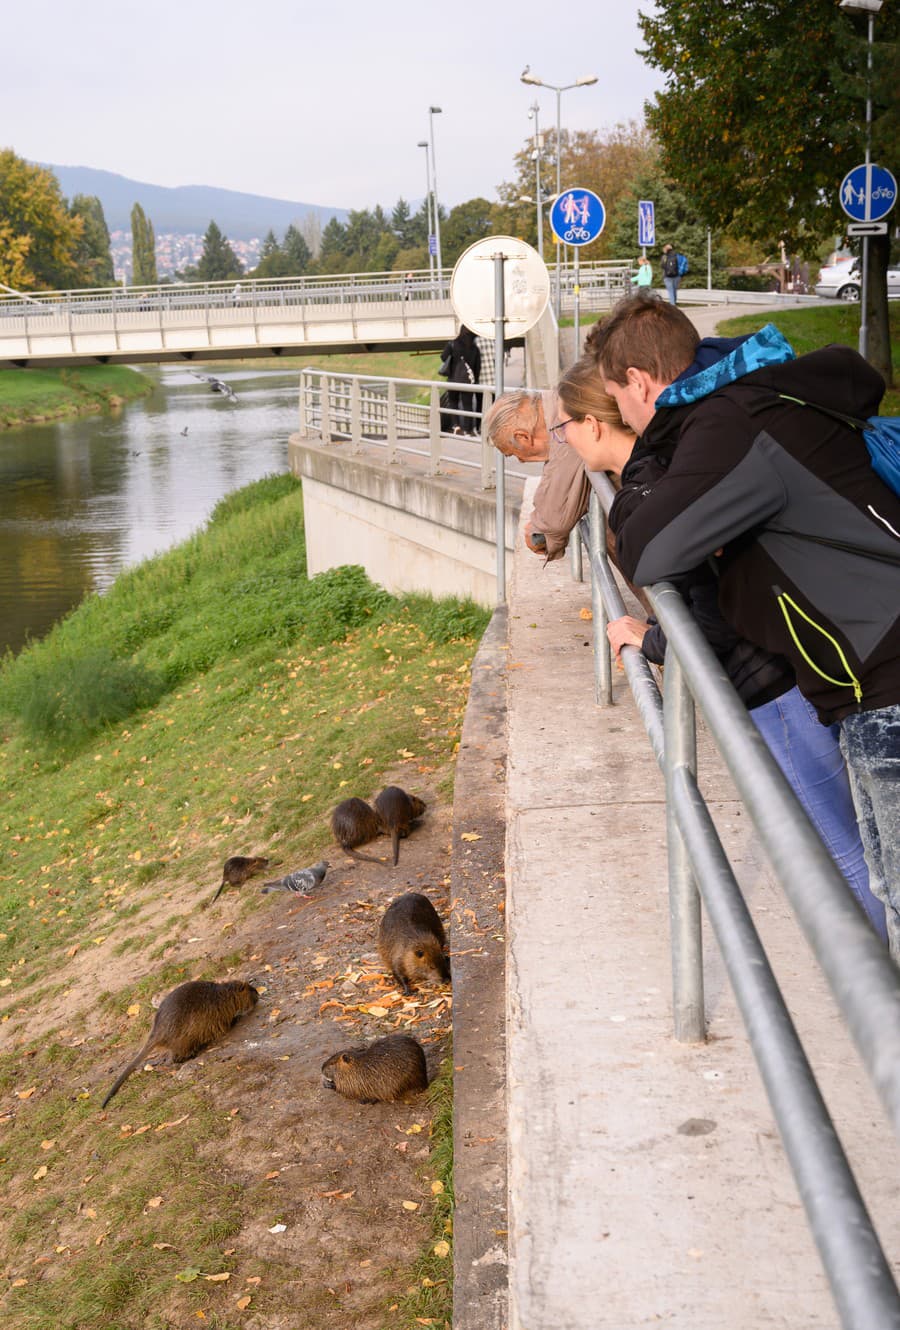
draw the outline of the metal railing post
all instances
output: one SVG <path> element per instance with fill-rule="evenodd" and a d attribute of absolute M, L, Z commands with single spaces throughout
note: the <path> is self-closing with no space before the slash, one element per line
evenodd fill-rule
<path fill-rule="evenodd" d="M 430 390 L 429 413 L 429 448 L 430 460 L 428 475 L 440 475 L 441 431 L 440 426 L 440 386 L 433 383 Z"/>
<path fill-rule="evenodd" d="M 358 454 L 362 447 L 362 430 L 360 380 L 355 376 L 350 379 L 350 430 L 351 454 Z"/>
<path fill-rule="evenodd" d="M 482 489 L 491 489 L 493 480 L 493 468 L 495 451 L 488 438 L 485 423 L 486 416 L 494 400 L 493 392 L 482 388 L 481 395 L 481 408 L 482 412 L 481 425 L 481 442 L 482 446 L 481 459 Z"/>
<path fill-rule="evenodd" d="M 308 421 L 308 416 L 306 398 L 307 376 L 305 371 L 301 370 L 299 385 L 299 398 L 298 402 L 299 420 L 299 433 L 301 437 L 307 437 Z"/>
<path fill-rule="evenodd" d="M 677 824 L 674 787 L 679 772 L 685 769 L 696 777 L 696 725 L 694 705 L 679 662 L 673 650 L 667 648 L 664 671 L 664 769 L 666 784 L 666 813 L 674 1034 L 678 1042 L 703 1042 L 706 1037 L 700 896 L 693 875 L 688 852 Z"/>
<path fill-rule="evenodd" d="M 584 581 L 581 535 L 577 526 L 572 529 L 569 545 L 572 576 L 573 580 L 580 582 Z"/>
<path fill-rule="evenodd" d="M 389 380 L 387 388 L 387 405 L 386 438 L 388 453 L 388 462 L 392 464 L 398 461 L 398 435 L 396 415 L 396 385 L 393 380 Z"/>
<path fill-rule="evenodd" d="M 326 374 L 321 375 L 321 408 L 320 412 L 321 426 L 321 434 L 323 443 L 331 443 L 331 414 L 330 391 L 330 377 Z"/>
<path fill-rule="evenodd" d="M 595 701 L 598 705 L 612 705 L 612 677 L 611 654 L 607 633 L 607 617 L 598 577 L 594 571 L 594 563 L 606 550 L 606 520 L 597 493 L 591 490 L 589 513 L 591 580 L 591 590 L 594 636 L 594 655 Z M 573 537 L 578 531 L 577 526 L 573 531 Z"/>

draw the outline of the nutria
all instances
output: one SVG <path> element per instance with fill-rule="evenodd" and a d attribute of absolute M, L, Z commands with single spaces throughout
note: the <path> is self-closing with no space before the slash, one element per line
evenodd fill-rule
<path fill-rule="evenodd" d="M 367 1046 L 345 1049 L 331 1056 L 322 1066 L 323 1086 L 362 1103 L 389 1102 L 426 1089 L 428 1081 L 425 1053 L 418 1041 L 407 1034 L 394 1034 L 376 1040 Z"/>
<path fill-rule="evenodd" d="M 397 866 L 399 855 L 399 839 L 408 837 L 413 822 L 424 813 L 425 807 L 424 801 L 396 786 L 388 786 L 377 795 L 374 805 L 384 831 L 392 836 L 393 864 Z"/>
<path fill-rule="evenodd" d="M 376 838 L 381 832 L 381 821 L 374 809 L 362 799 L 354 797 L 343 801 L 334 808 L 331 815 L 331 828 L 336 841 L 344 851 L 356 858 L 370 862 L 384 863 L 385 860 L 358 852 L 355 847 Z"/>
<path fill-rule="evenodd" d="M 430 900 L 420 893 L 408 892 L 392 903 L 385 912 L 379 930 L 379 950 L 383 961 L 405 993 L 409 993 L 414 982 L 417 986 L 424 981 L 447 982 L 451 977 L 449 964 L 445 952 L 445 933 L 441 921 Z"/>
<path fill-rule="evenodd" d="M 151 1053 L 158 1049 L 167 1050 L 170 1063 L 179 1063 L 191 1058 L 203 1047 L 224 1035 L 238 1017 L 252 1010 L 257 1003 L 259 995 L 255 987 L 244 981 L 213 982 L 209 981 L 189 981 L 173 989 L 159 1004 L 148 1040 L 117 1078 L 100 1106 L 104 1109 L 130 1074 L 139 1067 Z"/>
<path fill-rule="evenodd" d="M 223 869 L 222 881 L 210 904 L 215 902 L 226 885 L 240 886 L 256 873 L 262 871 L 268 866 L 269 860 L 264 857 L 255 857 L 233 856 L 226 860 Z"/>

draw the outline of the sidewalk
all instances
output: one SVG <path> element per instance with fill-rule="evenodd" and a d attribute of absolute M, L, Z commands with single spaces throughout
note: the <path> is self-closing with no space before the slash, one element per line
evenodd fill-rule
<path fill-rule="evenodd" d="M 706 988 L 710 1035 L 705 1045 L 678 1045 L 671 1033 L 664 787 L 622 673 L 615 673 L 615 705 L 606 710 L 593 704 L 591 626 L 580 615 L 590 604 L 589 586 L 574 583 L 564 561 L 543 567 L 517 540 L 509 611 L 507 839 L 507 1035 L 508 1041 L 510 1330 L 633 1330 L 650 1325 L 672 1330 L 832 1330 L 839 1322 L 714 940 L 706 933 Z M 900 1271 L 900 1151 L 792 915 L 768 870 L 751 825 L 701 727 L 699 776 L 775 970 L 890 1260 Z M 526 490 L 522 519 L 530 512 L 533 481 Z"/>

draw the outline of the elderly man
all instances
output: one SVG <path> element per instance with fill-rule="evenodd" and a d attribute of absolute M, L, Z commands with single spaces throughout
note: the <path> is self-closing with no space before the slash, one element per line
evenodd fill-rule
<path fill-rule="evenodd" d="M 514 390 L 500 396 L 488 411 L 485 424 L 488 437 L 499 452 L 523 462 L 543 462 L 543 472 L 534 499 L 534 509 L 525 529 L 526 544 L 534 553 L 545 554 L 548 561 L 562 557 L 567 545 L 569 534 L 588 506 L 590 487 L 580 458 L 556 433 L 554 427 L 560 423 L 558 400 L 555 391 Z M 543 533 L 547 547 L 533 541 L 534 533 Z"/>

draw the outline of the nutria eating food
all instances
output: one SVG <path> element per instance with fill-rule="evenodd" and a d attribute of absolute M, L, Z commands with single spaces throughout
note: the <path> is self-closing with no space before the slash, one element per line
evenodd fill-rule
<path fill-rule="evenodd" d="M 269 860 L 264 857 L 255 857 L 233 856 L 226 860 L 223 869 L 222 881 L 210 904 L 216 901 L 226 885 L 240 886 L 256 873 L 262 871 L 268 866 Z"/>
<path fill-rule="evenodd" d="M 368 1046 L 346 1049 L 331 1056 L 322 1066 L 323 1087 L 336 1091 L 345 1097 L 365 1103 L 390 1102 L 425 1089 L 428 1083 L 426 1058 L 423 1048 L 413 1037 L 403 1034 L 394 1034 L 376 1040 Z"/>
<path fill-rule="evenodd" d="M 331 828 L 336 841 L 344 851 L 356 858 L 370 862 L 383 863 L 385 860 L 358 852 L 355 847 L 374 839 L 381 833 L 382 828 L 380 818 L 373 808 L 361 798 L 353 797 L 343 801 L 334 808 L 331 815 Z"/>
<path fill-rule="evenodd" d="M 384 831 L 392 836 L 393 863 L 397 866 L 399 855 L 399 839 L 408 837 L 413 822 L 425 812 L 424 801 L 396 786 L 388 786 L 378 794 L 374 801 L 374 806 Z"/>
<path fill-rule="evenodd" d="M 412 985 L 430 980 L 434 982 L 448 982 L 451 977 L 449 964 L 445 952 L 445 933 L 441 921 L 430 900 L 420 893 L 407 892 L 390 905 L 383 916 L 379 930 L 379 951 L 383 961 L 405 993 L 410 993 Z"/>
<path fill-rule="evenodd" d="M 149 1039 L 117 1078 L 100 1106 L 104 1109 L 127 1078 L 153 1051 L 166 1050 L 170 1063 L 179 1063 L 191 1058 L 203 1047 L 224 1035 L 236 1019 L 254 1008 L 259 998 L 256 988 L 244 981 L 188 981 L 173 989 L 162 1001 L 155 1015 Z"/>

